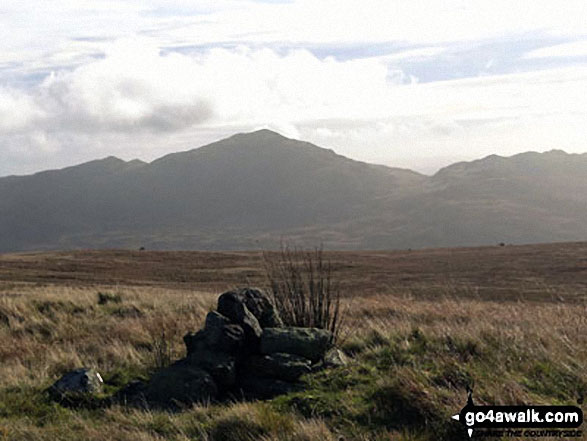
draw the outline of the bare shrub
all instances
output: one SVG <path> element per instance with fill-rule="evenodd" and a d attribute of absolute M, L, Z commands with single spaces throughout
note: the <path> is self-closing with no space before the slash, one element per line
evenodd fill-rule
<path fill-rule="evenodd" d="M 270 293 L 284 323 L 289 326 L 312 327 L 330 330 L 335 339 L 338 335 L 345 315 L 341 307 L 341 291 L 338 282 L 334 280 L 331 262 L 325 258 L 322 247 L 310 251 L 283 246 L 279 252 L 264 252 L 263 257 L 264 267 Z"/>

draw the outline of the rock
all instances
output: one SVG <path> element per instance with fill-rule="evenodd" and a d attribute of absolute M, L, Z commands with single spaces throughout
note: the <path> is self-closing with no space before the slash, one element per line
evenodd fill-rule
<path fill-rule="evenodd" d="M 234 357 L 226 353 L 209 350 L 203 350 L 190 354 L 186 359 L 186 364 L 200 368 L 211 374 L 211 375 L 219 387 L 226 389 L 232 387 L 236 381 L 236 361 Z"/>
<path fill-rule="evenodd" d="M 126 385 L 117 392 L 113 397 L 113 402 L 124 405 L 133 405 L 137 406 L 146 404 L 145 394 L 147 385 L 144 381 L 138 380 L 133 380 Z"/>
<path fill-rule="evenodd" d="M 244 364 L 244 368 L 247 373 L 261 377 L 269 377 L 291 382 L 298 380 L 300 376 L 311 372 L 311 361 L 305 358 L 295 355 L 283 353 L 276 353 L 268 355 L 254 355 L 249 357 Z"/>
<path fill-rule="evenodd" d="M 66 373 L 49 388 L 49 393 L 54 400 L 61 401 L 78 398 L 89 398 L 102 392 L 103 381 L 101 376 L 96 370 L 87 368 L 79 368 Z"/>
<path fill-rule="evenodd" d="M 246 306 L 253 314 L 257 319 L 261 327 L 261 328 L 272 327 L 282 327 L 283 323 L 278 312 L 275 308 L 269 297 L 260 290 L 253 288 L 243 288 L 236 292 L 238 296 L 242 298 Z"/>
<path fill-rule="evenodd" d="M 186 346 L 187 354 L 189 355 L 207 349 L 207 340 L 206 331 L 202 329 L 194 333 L 190 332 L 183 337 L 184 342 Z"/>
<path fill-rule="evenodd" d="M 325 368 L 333 368 L 345 366 L 349 364 L 349 359 L 342 350 L 335 348 L 331 348 L 324 356 L 323 364 Z"/>
<path fill-rule="evenodd" d="M 242 348 L 244 341 L 244 331 L 242 327 L 236 324 L 232 324 L 228 318 L 215 311 L 213 311 L 207 314 L 205 325 L 205 336 L 206 342 L 209 348 L 213 348 L 227 353 L 234 354 L 238 352 Z"/>
<path fill-rule="evenodd" d="M 151 379 L 146 387 L 145 394 L 147 400 L 152 403 L 168 406 L 183 404 L 203 403 L 211 401 L 216 397 L 218 390 L 212 376 L 203 369 L 189 365 L 184 362 L 179 362 L 157 372 Z"/>
<path fill-rule="evenodd" d="M 316 328 L 310 328 L 290 327 L 288 328 L 268 328 L 264 329 L 261 339 L 260 346 L 260 352 L 264 354 L 285 353 L 297 355 L 304 357 L 314 362 L 320 361 L 331 345 L 332 335 L 329 331 Z"/>
<path fill-rule="evenodd" d="M 258 344 L 260 338 L 263 331 L 256 318 L 246 306 L 242 297 L 235 292 L 230 291 L 221 295 L 218 300 L 218 305 L 217 309 L 219 313 L 225 316 L 235 323 L 241 326 L 245 333 L 245 344 L 252 352 Z"/>
<path fill-rule="evenodd" d="M 302 384 L 283 381 L 278 379 L 266 378 L 254 376 L 243 376 L 240 380 L 241 389 L 245 397 L 249 399 L 270 399 L 274 397 L 292 392 L 302 391 L 304 388 Z"/>
<path fill-rule="evenodd" d="M 239 353 L 245 342 L 245 335 L 242 327 L 235 324 L 231 324 L 227 318 L 216 312 L 211 312 L 207 315 L 205 328 L 195 333 L 188 333 L 183 337 L 186 347 L 188 356 L 193 353 L 197 353 L 208 350 L 211 350 L 228 353 L 233 355 Z"/>

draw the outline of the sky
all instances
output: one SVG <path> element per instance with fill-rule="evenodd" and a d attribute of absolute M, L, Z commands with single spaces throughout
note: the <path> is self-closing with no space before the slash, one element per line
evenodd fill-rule
<path fill-rule="evenodd" d="M 587 2 L 583 0 L 544 1 L 478 0 L 163 0 L 2 0 L 0 7 L 0 176 L 31 173 L 48 168 L 58 168 L 112 155 L 128 160 L 136 158 L 149 161 L 171 152 L 191 149 L 237 133 L 269 128 L 289 137 L 306 140 L 358 160 L 410 168 L 429 174 L 454 161 L 475 159 L 492 154 L 511 155 L 521 152 L 560 149 L 570 152 L 587 152 Z"/>

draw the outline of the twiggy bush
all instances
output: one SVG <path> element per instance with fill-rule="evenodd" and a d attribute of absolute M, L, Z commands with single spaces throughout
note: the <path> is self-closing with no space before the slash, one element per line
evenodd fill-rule
<path fill-rule="evenodd" d="M 290 248 L 283 245 L 280 252 L 264 252 L 264 267 L 267 278 L 270 293 L 284 323 L 289 326 L 314 327 L 330 330 L 335 338 L 339 333 L 345 314 L 341 306 L 341 293 L 339 285 L 334 279 L 331 262 L 325 258 L 322 247 L 311 251 Z"/>

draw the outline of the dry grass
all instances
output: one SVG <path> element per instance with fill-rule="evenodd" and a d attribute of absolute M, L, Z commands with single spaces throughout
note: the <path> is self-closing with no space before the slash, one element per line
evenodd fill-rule
<path fill-rule="evenodd" d="M 336 440 L 341 432 L 349 440 L 429 440 L 431 428 L 393 422 L 396 415 L 389 410 L 399 402 L 416 403 L 424 415 L 441 418 L 463 407 L 466 385 L 473 385 L 478 403 L 573 403 L 587 392 L 587 306 L 579 282 L 561 284 L 562 297 L 553 282 L 535 285 L 541 301 L 490 301 L 475 288 L 473 275 L 470 284 L 433 281 L 391 286 L 382 295 L 372 291 L 353 300 L 348 333 L 342 336 L 344 349 L 355 356 L 353 368 L 312 380 L 308 394 L 267 404 L 257 403 L 197 407 L 179 414 L 114 407 L 90 411 L 65 409 L 43 402 L 41 391 L 64 372 L 78 366 L 95 366 L 115 388 L 134 376 L 147 375 L 157 364 L 158 340 L 163 334 L 171 359 L 183 356 L 182 335 L 199 328 L 217 299 L 216 281 L 194 291 L 175 285 L 142 286 L 138 277 L 131 284 L 89 284 L 86 280 L 102 280 L 86 271 L 77 285 L 71 279 L 40 284 L 16 278 L 0 285 L 0 440 L 201 440 L 205 441 L 242 440 L 247 429 L 251 439 L 304 441 L 309 440 Z M 98 292 L 120 295 L 121 301 L 98 302 Z M 219 268 L 219 277 L 234 270 Z"/>
<path fill-rule="evenodd" d="M 41 385 L 74 366 L 94 366 L 105 372 L 113 369 L 135 367 L 153 367 L 158 340 L 163 333 L 172 356 L 179 357 L 183 350 L 182 336 L 190 330 L 200 327 L 206 313 L 214 304 L 216 297 L 208 293 L 202 293 L 151 288 L 119 287 L 115 291 L 124 300 L 120 303 L 108 303 L 101 306 L 98 302 L 98 292 L 108 292 L 112 287 L 78 288 L 55 286 L 38 288 L 34 287 L 22 288 L 16 294 L 12 292 L 0 292 L 0 318 L 5 317 L 0 329 L 0 377 L 4 386 L 11 386 L 16 384 Z"/>

